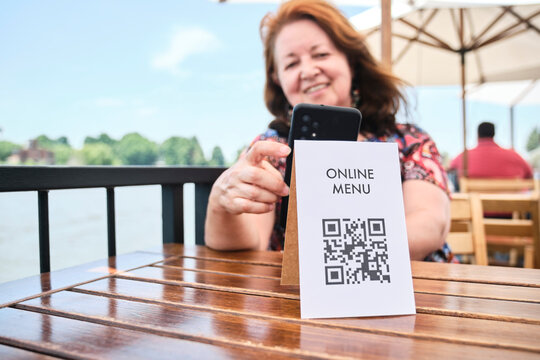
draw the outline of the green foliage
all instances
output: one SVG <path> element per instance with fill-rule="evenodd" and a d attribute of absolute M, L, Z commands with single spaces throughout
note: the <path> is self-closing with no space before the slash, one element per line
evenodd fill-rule
<path fill-rule="evenodd" d="M 67 137 L 63 136 L 56 139 L 52 139 L 45 135 L 40 135 L 35 139 L 38 148 L 45 149 L 53 152 L 54 154 L 55 164 L 59 165 L 63 165 L 67 164 L 70 159 L 74 154 L 74 151 L 69 144 Z"/>
<path fill-rule="evenodd" d="M 0 161 L 6 161 L 7 158 L 15 151 L 20 149 L 21 147 L 20 145 L 7 141 L 0 141 Z"/>
<path fill-rule="evenodd" d="M 540 132 L 539 128 L 535 127 L 531 132 L 528 137 L 527 143 L 526 146 L 526 150 L 530 152 L 531 151 L 539 147 L 540 147 Z"/>
<path fill-rule="evenodd" d="M 157 159 L 158 153 L 156 144 L 137 133 L 131 133 L 126 135 L 116 144 L 115 149 L 116 152 L 123 164 L 130 165 L 153 165 Z"/>
<path fill-rule="evenodd" d="M 188 138 L 174 136 L 168 139 L 160 146 L 160 154 L 167 165 L 205 165 L 206 161 L 204 154 L 196 137 Z"/>
<path fill-rule="evenodd" d="M 84 164 L 89 165 L 112 165 L 114 162 L 114 154 L 111 146 L 103 143 L 92 143 L 88 144 L 85 144 L 81 152 Z"/>
<path fill-rule="evenodd" d="M 75 150 L 70 146 L 68 138 L 64 136 L 54 139 L 50 138 L 46 135 L 41 135 L 35 138 L 35 145 L 40 149 L 45 149 L 54 153 L 55 164 L 64 165 L 69 163 L 87 165 L 154 165 L 159 155 L 167 165 L 216 166 L 227 166 L 223 152 L 219 146 L 213 148 L 210 161 L 206 159 L 197 137 L 188 138 L 175 136 L 168 139 L 159 146 L 146 138 L 137 133 L 126 134 L 121 140 L 113 139 L 104 132 L 97 137 L 87 136 L 84 141 L 84 147 L 80 150 Z M 5 162 L 8 156 L 23 146 L 7 141 L 0 141 L 0 162 Z M 25 165 L 38 165 L 28 160 Z M 238 155 L 242 153 L 243 148 L 238 150 Z"/>
<path fill-rule="evenodd" d="M 63 136 L 62 136 L 57 139 L 52 139 L 45 135 L 40 135 L 35 139 L 39 148 L 42 148 L 52 150 L 53 147 L 57 145 L 62 145 L 70 147 L 67 137 Z"/>
<path fill-rule="evenodd" d="M 213 166 L 224 166 L 225 164 L 225 159 L 221 149 L 219 146 L 215 146 L 217 147 L 214 147 L 210 161 L 209 160 L 208 165 Z"/>
<path fill-rule="evenodd" d="M 196 137 L 192 137 L 191 139 L 192 145 L 189 152 L 189 158 L 191 162 L 191 163 L 187 165 L 207 165 L 207 162 L 205 158 L 204 153 Z"/>
<path fill-rule="evenodd" d="M 73 154 L 74 156 L 74 150 L 68 145 L 61 143 L 57 143 L 52 145 L 52 146 L 48 149 L 54 153 L 55 164 L 60 165 L 66 165 L 70 159 Z"/>
<path fill-rule="evenodd" d="M 85 138 L 84 143 L 85 145 L 90 144 L 102 143 L 111 146 L 113 146 L 119 142 L 106 134 L 102 133 L 96 138 L 88 136 Z"/>

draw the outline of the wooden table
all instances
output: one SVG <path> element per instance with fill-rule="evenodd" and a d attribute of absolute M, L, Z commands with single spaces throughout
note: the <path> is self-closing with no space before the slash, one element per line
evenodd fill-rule
<path fill-rule="evenodd" d="M 46 358 L 50 357 L 131 359 L 136 358 L 178 359 L 193 358 L 213 359 L 222 358 L 278 359 L 283 358 L 341 358 L 470 359 L 540 359 L 540 270 L 412 262 L 417 315 L 363 318 L 301 320 L 299 316 L 299 292 L 297 287 L 279 286 L 281 252 L 216 252 L 203 247 L 187 247 L 171 244 L 148 251 L 119 256 L 108 260 L 0 285 L 0 358 Z"/>

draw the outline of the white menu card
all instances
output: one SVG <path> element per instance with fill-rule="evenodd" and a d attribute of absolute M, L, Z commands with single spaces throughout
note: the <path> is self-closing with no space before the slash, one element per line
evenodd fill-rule
<path fill-rule="evenodd" d="M 400 168 L 397 143 L 380 143 L 333 141 L 297 141 L 295 143 L 295 168 L 296 174 L 301 318 L 347 317 L 415 314 L 415 306 L 404 212 Z"/>

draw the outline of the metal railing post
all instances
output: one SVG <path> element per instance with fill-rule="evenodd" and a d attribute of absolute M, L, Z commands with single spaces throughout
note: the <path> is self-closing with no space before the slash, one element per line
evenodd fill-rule
<path fill-rule="evenodd" d="M 174 185 L 162 185 L 162 208 L 163 230 L 163 243 L 184 243 L 184 230 L 183 207 L 183 184 L 176 184 Z"/>
<path fill-rule="evenodd" d="M 198 245 L 205 245 L 204 236 L 204 230 L 207 207 L 212 184 L 203 183 L 199 184 L 195 184 L 195 243 Z"/>
<path fill-rule="evenodd" d="M 39 190 L 38 193 L 38 207 L 39 229 L 39 242 L 40 264 L 40 272 L 43 273 L 50 272 L 50 244 L 49 221 L 48 194 L 48 190 Z"/>
<path fill-rule="evenodd" d="M 107 193 L 107 219 L 108 241 L 108 257 L 116 256 L 116 238 L 115 215 L 115 200 L 114 187 L 109 187 L 106 189 Z"/>

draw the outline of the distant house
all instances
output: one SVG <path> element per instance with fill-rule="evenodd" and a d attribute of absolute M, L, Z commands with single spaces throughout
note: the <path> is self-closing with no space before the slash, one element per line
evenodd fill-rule
<path fill-rule="evenodd" d="M 8 164 L 17 164 L 24 163 L 28 161 L 41 164 L 45 164 L 50 165 L 55 163 L 54 153 L 48 150 L 38 148 L 36 140 L 31 140 L 27 149 L 22 149 L 9 156 L 7 160 Z"/>

